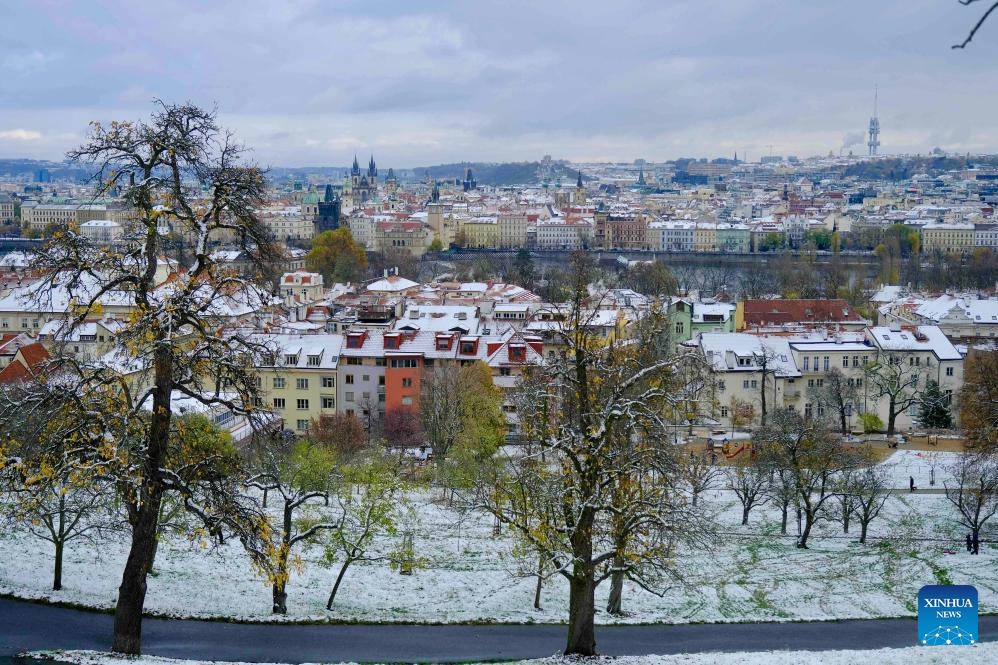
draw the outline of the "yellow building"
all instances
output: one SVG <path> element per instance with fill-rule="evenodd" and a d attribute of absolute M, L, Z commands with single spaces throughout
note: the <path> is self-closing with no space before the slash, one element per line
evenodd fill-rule
<path fill-rule="evenodd" d="M 476 217 L 465 220 L 461 227 L 461 231 L 463 231 L 467 247 L 482 248 L 494 248 L 499 246 L 500 240 L 500 231 L 496 218 L 492 217 Z"/>
<path fill-rule="evenodd" d="M 945 253 L 967 253 L 972 252 L 975 246 L 975 230 L 973 224 L 965 223 L 955 223 L 951 224 L 941 223 L 930 223 L 922 227 L 921 236 L 921 248 L 923 253 L 932 254 L 938 251 Z"/>
<path fill-rule="evenodd" d="M 332 334 L 315 335 L 262 335 L 255 339 L 267 346 L 271 353 L 255 371 L 259 381 L 261 398 L 257 406 L 283 418 L 285 428 L 304 433 L 319 416 L 335 414 L 337 406 L 336 393 L 338 360 L 343 343 L 343 336 Z"/>
<path fill-rule="evenodd" d="M 715 251 L 717 247 L 717 239 L 716 224 L 705 222 L 697 222 L 694 237 L 694 251 L 703 252 L 708 252 Z"/>

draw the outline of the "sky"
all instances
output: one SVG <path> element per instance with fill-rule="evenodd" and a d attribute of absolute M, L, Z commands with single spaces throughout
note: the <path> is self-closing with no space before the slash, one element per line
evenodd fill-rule
<path fill-rule="evenodd" d="M 680 157 L 749 157 L 866 152 L 866 130 L 878 89 L 882 154 L 927 152 L 937 147 L 953 152 L 998 152 L 998 14 L 965 50 L 955 50 L 990 1 L 964 7 L 955 0 L 836 0 L 828 2 L 761 0 L 505 0 L 501 2 L 386 0 L 240 0 L 127 2 L 12 0 L 3 7 L 4 38 L 0 42 L 0 158 L 59 159 L 84 139 L 90 120 L 136 120 L 148 117 L 154 99 L 217 107 L 220 121 L 251 149 L 254 160 L 265 166 L 348 165 L 356 152 L 363 165 L 373 153 L 380 167 L 404 168 L 456 161 L 533 161 L 545 155 L 576 161 L 663 161 Z"/>

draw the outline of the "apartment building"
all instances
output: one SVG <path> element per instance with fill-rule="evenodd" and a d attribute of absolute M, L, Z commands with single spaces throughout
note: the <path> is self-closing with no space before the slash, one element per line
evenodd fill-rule
<path fill-rule="evenodd" d="M 321 415 L 331 415 L 337 412 L 337 374 L 344 338 L 337 334 L 316 334 L 312 335 L 259 335 L 254 340 L 268 347 L 268 355 L 255 370 L 259 383 L 261 401 L 256 405 L 284 419 L 285 427 L 304 434 Z"/>

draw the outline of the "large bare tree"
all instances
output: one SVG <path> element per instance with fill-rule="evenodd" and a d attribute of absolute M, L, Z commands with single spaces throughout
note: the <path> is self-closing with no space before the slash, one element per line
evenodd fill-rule
<path fill-rule="evenodd" d="M 71 380 L 90 410 L 106 413 L 113 403 L 123 428 L 112 432 L 113 419 L 107 422 L 108 454 L 118 461 L 116 473 L 132 536 L 116 604 L 112 650 L 130 654 L 140 653 L 142 612 L 146 593 L 146 579 L 154 561 L 160 511 L 166 492 L 177 492 L 187 509 L 210 522 L 215 531 L 232 516 L 216 512 L 228 504 L 250 524 L 254 521 L 235 502 L 201 501 L 190 479 L 220 481 L 212 469 L 215 453 L 202 460 L 183 460 L 184 472 L 170 466 L 169 444 L 176 396 L 255 417 L 256 380 L 250 370 L 262 349 L 245 337 L 223 331 L 225 302 L 251 308 L 266 302 L 267 292 L 242 276 L 224 270 L 211 259 L 211 246 L 224 235 L 239 244 L 261 268 L 277 253 L 265 226 L 255 214 L 265 191 L 263 171 L 243 161 L 243 149 L 216 122 L 215 111 L 158 101 L 149 121 L 92 123 L 87 141 L 67 156 L 94 169 L 97 196 L 118 188 L 137 215 L 123 243 L 115 246 L 101 245 L 71 230 L 55 234 L 38 261 L 45 274 L 41 294 L 68 303 L 68 330 L 100 315 L 109 296 L 129 305 L 131 313 L 117 333 L 118 360 L 115 366 L 97 362 L 76 364 Z M 157 283 L 167 230 L 192 239 L 193 265 L 174 274 L 168 284 Z M 139 379 L 125 379 L 120 369 L 139 370 Z"/>

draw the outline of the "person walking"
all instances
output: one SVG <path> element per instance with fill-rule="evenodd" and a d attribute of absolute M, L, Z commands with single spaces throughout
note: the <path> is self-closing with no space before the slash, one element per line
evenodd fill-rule
<path fill-rule="evenodd" d="M 913 476 L 910 476 L 909 481 L 909 490 L 912 494 L 914 492 L 916 488 Z"/>
<path fill-rule="evenodd" d="M 972 555 L 979 555 L 979 547 L 980 543 L 978 530 L 975 529 L 973 532 L 972 541 L 972 550 L 973 548 Z"/>
<path fill-rule="evenodd" d="M 966 536 L 966 549 L 968 553 L 973 553 L 972 537 L 970 533 L 969 532 Z"/>

